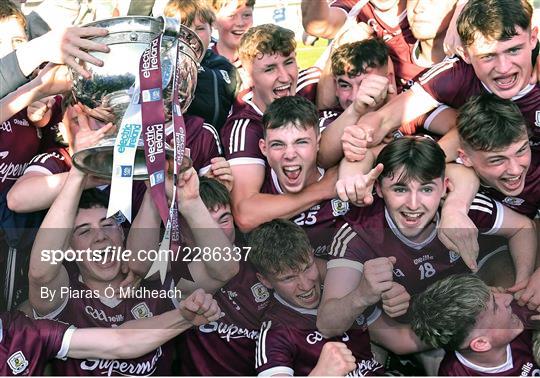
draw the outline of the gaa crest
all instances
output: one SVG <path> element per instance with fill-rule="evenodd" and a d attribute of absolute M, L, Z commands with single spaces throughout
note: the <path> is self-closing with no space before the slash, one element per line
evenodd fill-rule
<path fill-rule="evenodd" d="M 349 203 L 347 202 L 342 201 L 338 199 L 332 199 L 331 202 L 333 216 L 336 217 L 344 215 L 349 211 Z"/>
<path fill-rule="evenodd" d="M 132 308 L 131 312 L 133 315 L 135 319 L 149 318 L 153 316 L 152 312 L 150 310 L 145 302 L 141 302 Z"/>
<path fill-rule="evenodd" d="M 17 375 L 21 373 L 28 367 L 29 363 L 25 356 L 24 355 L 21 351 L 17 351 L 17 352 L 13 354 L 9 357 L 7 361 L 8 365 L 11 369 L 14 375 Z"/>
<path fill-rule="evenodd" d="M 268 299 L 270 294 L 269 293 L 268 289 L 261 283 L 255 283 L 251 288 L 252 293 L 256 302 L 259 303 L 263 302 Z"/>
<path fill-rule="evenodd" d="M 540 111 L 537 110 L 535 113 L 535 125 L 538 127 L 540 127 Z"/>

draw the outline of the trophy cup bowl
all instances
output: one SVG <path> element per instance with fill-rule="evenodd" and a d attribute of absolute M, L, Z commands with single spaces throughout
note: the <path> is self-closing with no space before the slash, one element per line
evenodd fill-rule
<path fill-rule="evenodd" d="M 166 122 L 171 120 L 173 82 L 175 67 L 174 60 L 178 43 L 179 47 L 176 64 L 180 66 L 177 88 L 182 112 L 186 111 L 192 101 L 197 82 L 199 64 L 204 54 L 203 44 L 194 32 L 180 23 L 175 19 L 163 17 L 158 18 L 133 16 L 105 19 L 84 25 L 106 28 L 109 32 L 108 36 L 91 38 L 97 42 L 105 44 L 111 49 L 109 53 L 95 52 L 91 53 L 105 63 L 102 67 L 81 63 L 91 74 L 91 79 L 86 79 L 72 70 L 74 98 L 91 110 L 87 114 L 105 123 L 112 121 L 118 131 L 123 116 L 132 99 L 136 77 L 139 73 L 139 62 L 142 54 L 156 36 L 163 32 L 161 51 L 162 85 Z M 100 178 L 112 178 L 113 156 L 116 133 L 106 136 L 95 146 L 76 152 L 73 156 L 73 162 L 77 168 Z M 134 164 L 133 180 L 143 180 L 148 179 L 143 142 L 140 137 Z M 187 171 L 192 165 L 191 158 L 184 156 L 180 172 Z M 172 160 L 173 150 L 168 145 L 166 149 L 167 158 Z M 111 115 L 107 120 L 101 116 L 107 113 Z"/>

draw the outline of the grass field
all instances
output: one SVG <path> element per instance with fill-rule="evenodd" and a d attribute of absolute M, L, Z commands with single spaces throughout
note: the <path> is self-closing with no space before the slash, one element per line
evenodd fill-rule
<path fill-rule="evenodd" d="M 298 41 L 296 52 L 297 54 L 297 58 L 298 66 L 303 69 L 313 66 L 314 64 L 326 48 L 328 42 L 324 39 L 319 39 L 314 46 L 307 46 L 302 43 L 302 41 Z"/>

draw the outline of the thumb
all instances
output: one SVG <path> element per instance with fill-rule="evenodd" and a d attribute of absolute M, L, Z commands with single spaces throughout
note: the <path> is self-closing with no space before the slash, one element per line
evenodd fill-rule
<path fill-rule="evenodd" d="M 373 138 L 374 130 L 370 128 L 366 130 L 366 141 L 369 143 L 373 142 Z"/>
<path fill-rule="evenodd" d="M 392 256 L 389 256 L 388 258 L 389 260 L 392 264 L 393 266 L 397 261 L 396 257 Z"/>
<path fill-rule="evenodd" d="M 475 259 L 471 256 L 467 254 L 461 254 L 460 252 L 461 258 L 462 256 L 463 261 L 468 268 L 474 273 L 475 273 L 478 271 L 478 267 Z"/>
<path fill-rule="evenodd" d="M 515 293 L 524 289 L 527 287 L 528 281 L 524 280 L 516 283 L 512 286 L 506 289 L 507 291 L 511 293 Z"/>
<path fill-rule="evenodd" d="M 55 97 L 53 96 L 54 97 L 50 97 L 49 100 L 48 100 L 46 105 L 48 109 L 50 109 L 55 105 L 56 101 L 55 102 Z"/>
<path fill-rule="evenodd" d="M 384 165 L 381 163 L 380 163 L 368 173 L 368 182 L 371 184 L 373 184 L 377 179 L 380 175 L 384 169 Z"/>

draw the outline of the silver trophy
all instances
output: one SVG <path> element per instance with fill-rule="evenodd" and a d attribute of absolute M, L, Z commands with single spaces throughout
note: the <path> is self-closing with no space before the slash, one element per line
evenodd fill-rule
<path fill-rule="evenodd" d="M 108 36 L 91 38 L 97 42 L 109 45 L 110 53 L 91 53 L 104 62 L 104 66 L 84 65 L 92 75 L 90 79 L 86 79 L 73 71 L 73 92 L 76 99 L 87 107 L 89 115 L 103 122 L 112 122 L 118 128 L 133 95 L 136 77 L 139 73 L 139 61 L 142 54 L 156 36 L 163 32 L 161 55 L 163 97 L 165 105 L 165 115 L 168 122 L 171 118 L 173 79 L 175 66 L 180 65 L 180 74 L 178 91 L 182 112 L 186 111 L 192 101 L 197 82 L 199 64 L 204 54 L 203 44 L 194 32 L 180 23 L 175 19 L 163 17 L 156 18 L 135 16 L 106 19 L 84 25 L 106 28 L 109 32 Z M 75 153 L 72 162 L 80 169 L 100 178 L 111 178 L 113 166 L 113 155 L 116 135 L 108 135 L 94 146 Z M 143 141 L 140 137 L 134 164 L 133 179 L 143 180 L 148 178 L 144 153 Z M 184 156 L 181 172 L 191 167 L 191 160 Z M 173 63 L 178 43 L 179 49 L 176 65 Z M 166 149 L 168 157 L 172 157 L 173 151 L 170 147 Z"/>

